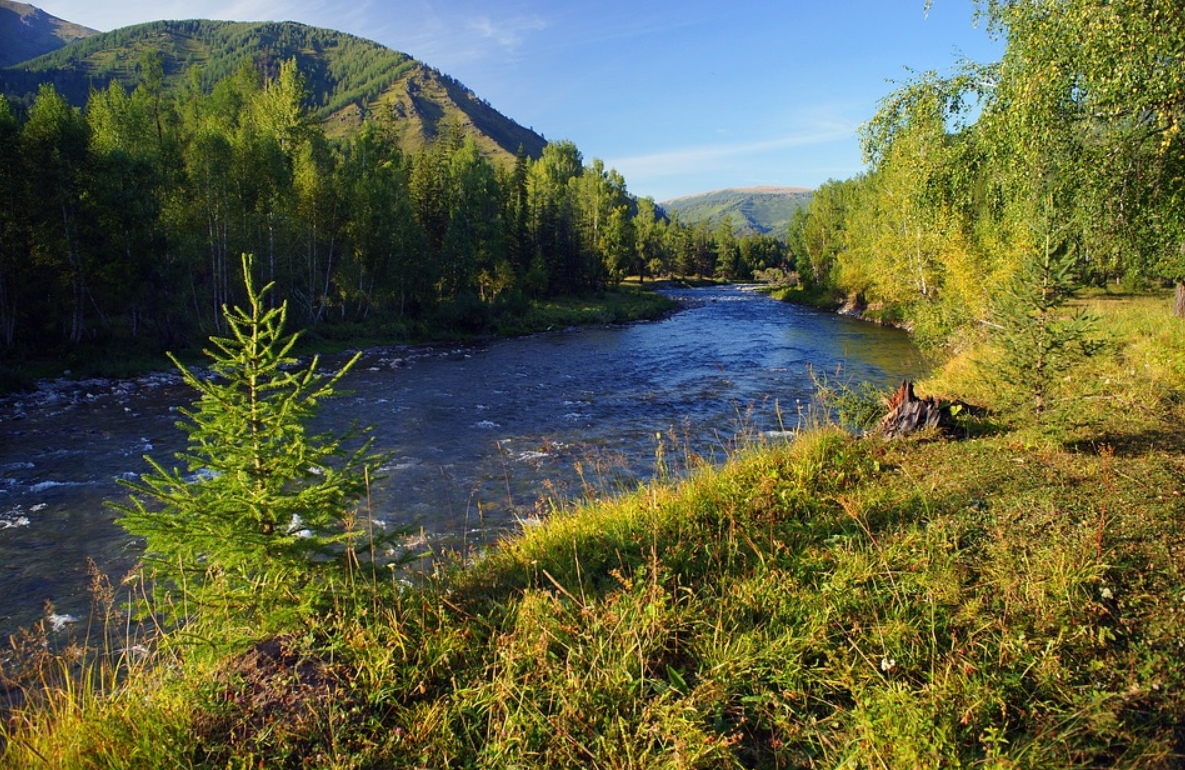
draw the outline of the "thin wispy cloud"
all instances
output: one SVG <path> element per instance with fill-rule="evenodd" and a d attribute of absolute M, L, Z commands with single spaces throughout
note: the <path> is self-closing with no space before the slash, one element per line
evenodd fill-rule
<path fill-rule="evenodd" d="M 495 19 L 488 16 L 483 16 L 468 22 L 469 29 L 485 40 L 493 42 L 509 53 L 515 53 L 529 36 L 548 27 L 548 23 L 539 16 L 518 16 L 509 18 Z"/>
<path fill-rule="evenodd" d="M 476 62 L 517 59 L 524 48 L 531 44 L 535 35 L 551 26 L 547 19 L 538 14 L 494 13 L 467 13 L 454 9 L 450 14 L 441 14 L 437 8 L 422 7 L 418 9 L 401 24 L 388 26 L 375 34 L 379 42 L 405 52 L 433 66 L 441 68 L 455 75 L 463 75 L 462 69 Z"/>
<path fill-rule="evenodd" d="M 836 123 L 816 127 L 810 130 L 769 139 L 735 143 L 713 143 L 618 158 L 614 159 L 611 165 L 621 170 L 627 169 L 634 174 L 645 175 L 658 175 L 666 172 L 681 171 L 689 167 L 715 167 L 726 161 L 734 161 L 740 158 L 763 155 L 774 151 L 819 145 L 850 139 L 857 128 L 854 123 Z"/>

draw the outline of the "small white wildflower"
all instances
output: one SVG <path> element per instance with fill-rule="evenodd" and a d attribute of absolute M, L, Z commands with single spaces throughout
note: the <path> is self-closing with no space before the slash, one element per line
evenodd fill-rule
<path fill-rule="evenodd" d="M 887 657 L 882 657 L 880 664 L 881 670 L 886 673 L 890 672 L 896 668 L 896 663 L 895 659 Z"/>
<path fill-rule="evenodd" d="M 1113 598 L 1113 593 L 1109 587 L 1104 586 L 1101 590 L 1100 594 L 1102 599 L 1109 600 Z"/>

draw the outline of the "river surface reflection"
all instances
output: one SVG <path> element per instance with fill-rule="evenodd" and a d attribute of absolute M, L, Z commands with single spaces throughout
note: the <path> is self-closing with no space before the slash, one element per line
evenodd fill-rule
<path fill-rule="evenodd" d="M 339 430 L 354 422 L 373 426 L 377 449 L 393 453 L 372 493 L 372 516 L 390 526 L 411 526 L 437 548 L 482 545 L 537 518 L 547 499 L 637 486 L 652 475 L 657 433 L 680 441 L 680 450 L 719 460 L 744 437 L 792 431 L 813 393 L 811 370 L 886 386 L 919 373 L 922 363 L 905 333 L 775 301 L 736 286 L 672 292 L 684 309 L 659 322 L 558 332 L 473 345 L 387 348 L 368 351 L 344 383 L 350 394 L 325 405 L 317 428 Z M 168 465 L 183 445 L 175 408 L 189 404 L 193 395 L 173 376 L 155 375 L 132 381 L 94 381 L 58 386 L 0 402 L 0 636 L 37 620 L 47 599 L 60 617 L 85 615 L 88 557 L 115 580 L 133 566 L 138 552 L 102 501 L 124 496 L 116 481 L 145 471 L 145 453 Z"/>

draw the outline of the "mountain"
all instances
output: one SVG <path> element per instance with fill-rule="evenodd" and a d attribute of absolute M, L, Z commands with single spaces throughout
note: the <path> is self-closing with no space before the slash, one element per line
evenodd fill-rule
<path fill-rule="evenodd" d="M 275 74 L 282 62 L 295 58 L 311 92 L 310 105 L 330 136 L 346 136 L 367 118 L 392 122 L 405 150 L 414 151 L 447 126 L 454 125 L 493 155 L 514 155 L 520 146 L 530 155 L 538 157 L 547 141 L 540 135 L 512 121 L 454 79 L 401 52 L 352 35 L 291 22 L 239 22 L 190 20 L 152 22 L 86 37 L 43 55 L 0 70 L 0 91 L 19 102 L 29 103 L 42 83 L 49 82 L 73 104 L 83 105 L 91 88 L 105 88 L 115 79 L 130 91 L 138 84 L 137 65 L 145 54 L 159 50 L 163 57 L 166 88 L 177 90 L 186 87 L 196 66 L 201 87 L 208 89 L 247 62 L 264 73 Z"/>
<path fill-rule="evenodd" d="M 727 217 L 731 217 L 734 227 L 739 234 L 748 233 L 772 234 L 784 238 L 796 210 L 810 202 L 813 193 L 809 188 L 761 186 L 746 188 L 731 188 L 680 197 L 663 202 L 659 205 L 669 213 L 677 213 L 680 221 L 688 224 L 706 220 L 713 230 Z"/>
<path fill-rule="evenodd" d="M 99 33 L 95 30 L 59 19 L 33 6 L 6 0 L 0 0 L 0 67 L 5 67 L 57 50 L 70 43 Z"/>

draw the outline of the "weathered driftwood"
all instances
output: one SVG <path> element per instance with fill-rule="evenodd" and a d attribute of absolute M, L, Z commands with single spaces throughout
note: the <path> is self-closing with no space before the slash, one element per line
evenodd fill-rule
<path fill-rule="evenodd" d="M 877 432 L 886 439 L 896 438 L 922 429 L 931 428 L 947 429 L 953 426 L 950 410 L 941 406 L 933 396 L 919 398 L 915 395 L 912 382 L 904 381 L 895 393 L 886 400 L 889 411 L 880 421 Z"/>

